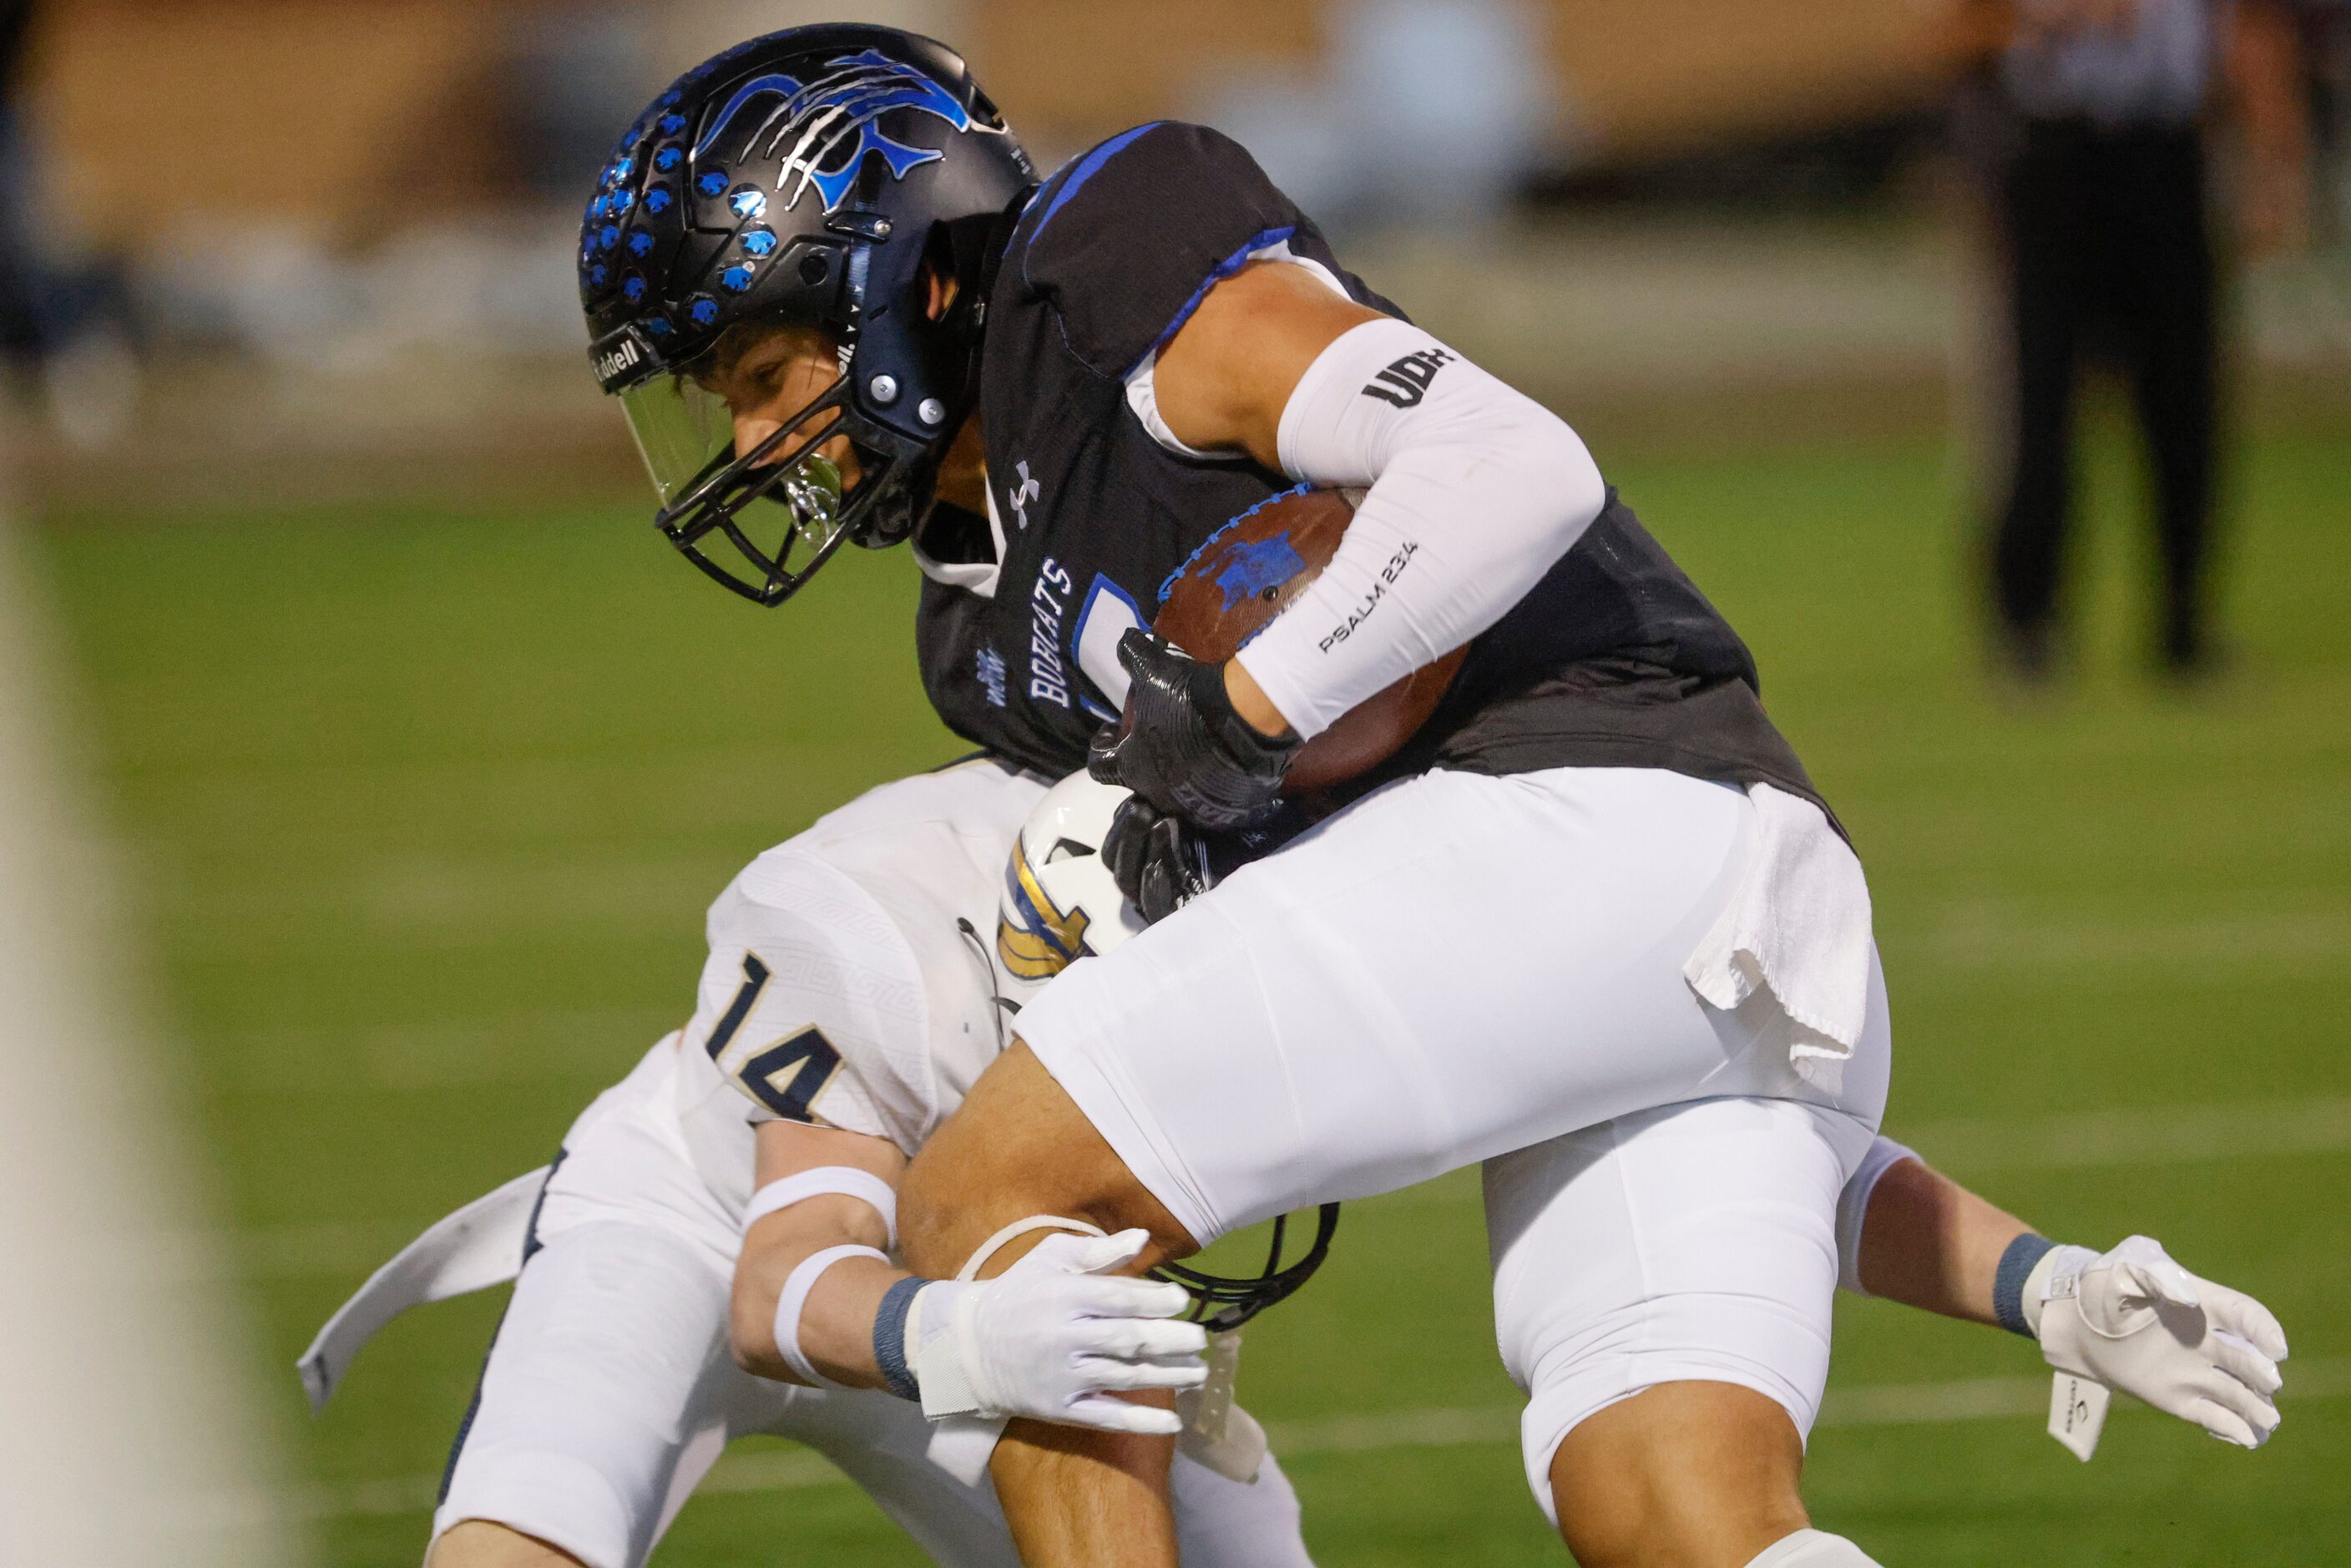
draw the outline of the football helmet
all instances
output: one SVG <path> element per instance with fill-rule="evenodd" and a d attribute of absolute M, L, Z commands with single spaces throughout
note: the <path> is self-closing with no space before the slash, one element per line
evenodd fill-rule
<path fill-rule="evenodd" d="M 1144 927 L 1144 919 L 1121 892 L 1102 850 L 1114 817 L 1132 792 L 1079 771 L 1053 786 L 1032 810 L 1011 851 L 1001 896 L 996 947 L 998 960 L 1015 979 L 1037 987 L 1086 956 L 1106 953 Z M 1177 1282 L 1194 1301 L 1187 1317 L 1217 1333 L 1235 1329 L 1301 1288 L 1326 1258 L 1341 1210 L 1337 1203 L 1321 1205 L 1312 1238 L 1300 1258 L 1283 1262 L 1290 1215 L 1270 1221 L 1267 1260 L 1256 1275 L 1225 1276 L 1171 1262 L 1154 1270 L 1154 1277 Z"/>
<path fill-rule="evenodd" d="M 1141 914 L 1120 891 L 1102 848 L 1118 810 L 1131 793 L 1123 787 L 1097 782 L 1081 769 L 1050 789 L 1025 821 L 1007 865 L 996 941 L 998 959 L 1013 979 L 1040 984 L 1082 956 L 1108 951 L 1145 925 Z"/>
<path fill-rule="evenodd" d="M 957 55 L 936 42 L 885 26 L 828 25 L 783 30 L 737 46 L 690 70 L 655 99 L 616 144 L 585 212 L 577 265 L 593 368 L 603 391 L 620 398 L 654 481 L 660 529 L 701 570 L 737 593 L 770 606 L 795 593 L 845 539 L 876 549 L 906 539 L 928 515 L 938 463 L 973 404 L 987 281 L 1033 176 L 1030 162 Z M 752 452 L 736 452 L 730 410 L 694 378 L 731 328 L 756 322 L 814 329 L 838 347 L 840 371 L 826 389 Z M 858 473 L 849 490 L 819 449 L 844 436 L 855 450 Z M 934 320 L 926 267 L 954 281 L 953 299 Z"/>

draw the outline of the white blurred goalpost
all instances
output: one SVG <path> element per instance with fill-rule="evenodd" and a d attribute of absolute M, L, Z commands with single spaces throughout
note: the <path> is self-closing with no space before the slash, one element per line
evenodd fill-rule
<path fill-rule="evenodd" d="M 140 968 L 124 926 L 109 910 L 107 865 L 90 836 L 49 709 L 46 637 L 3 495 L 0 498 L 0 1563 L 9 1568 L 287 1568 L 298 1559 L 269 1436 L 248 1377 L 256 1360 L 227 1283 L 230 1269 L 209 1203 L 212 1182 L 178 1113 L 183 1074 L 136 1033 Z"/>

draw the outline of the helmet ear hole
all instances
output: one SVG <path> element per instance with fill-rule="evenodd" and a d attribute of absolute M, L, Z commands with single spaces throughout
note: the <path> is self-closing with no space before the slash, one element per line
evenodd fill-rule
<path fill-rule="evenodd" d="M 947 225 L 934 225 L 925 243 L 921 265 L 926 289 L 926 313 L 928 320 L 935 325 L 944 319 L 955 304 L 961 287 L 953 235 Z"/>
<path fill-rule="evenodd" d="M 1095 846 L 1073 839 L 1062 838 L 1056 842 L 1045 858 L 1047 863 L 1055 863 L 1064 860 L 1094 855 L 1097 852 Z"/>

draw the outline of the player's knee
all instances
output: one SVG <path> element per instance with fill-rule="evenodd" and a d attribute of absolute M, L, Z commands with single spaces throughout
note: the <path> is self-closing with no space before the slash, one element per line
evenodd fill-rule
<path fill-rule="evenodd" d="M 1806 1528 L 1808 1521 L 1799 1493 L 1802 1448 L 1793 1424 L 1776 1402 L 1733 1384 L 1688 1382 L 1662 1385 L 1601 1411 L 1572 1430 L 1553 1457 L 1549 1477 L 1562 1537 L 1583 1568 L 1742 1568 L 1771 1544 Z"/>
<path fill-rule="evenodd" d="M 538 1540 L 488 1520 L 466 1520 L 455 1524 L 434 1542 L 426 1568 L 583 1568 L 580 1560 Z"/>
<path fill-rule="evenodd" d="M 982 1126 L 974 1134 L 958 1112 L 919 1150 L 898 1183 L 899 1247 L 908 1266 L 921 1273 L 943 1279 L 954 1275 L 981 1239 L 1004 1220 L 990 1218 L 1022 1206 L 1024 1196 L 1008 1178 L 1019 1169 L 997 1159 L 1000 1147 Z"/>
<path fill-rule="evenodd" d="M 899 1184 L 900 1248 L 907 1267 L 934 1278 L 952 1278 L 1002 1226 L 1034 1216 L 1058 1216 L 1110 1230 L 1121 1228 L 1097 1206 L 1080 1200 L 1073 1184 L 1059 1179 L 1049 1149 L 1023 1146 L 1016 1140 L 964 1155 L 954 1145 L 941 1150 L 935 1141 L 918 1155 Z M 1025 1243 L 1013 1247 L 998 1262 L 1008 1262 L 1027 1248 Z"/>

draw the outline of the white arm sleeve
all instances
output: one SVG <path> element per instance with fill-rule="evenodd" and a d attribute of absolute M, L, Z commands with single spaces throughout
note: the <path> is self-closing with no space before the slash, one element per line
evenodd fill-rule
<path fill-rule="evenodd" d="M 1839 1195 L 1836 1223 L 1840 1287 L 1858 1295 L 1871 1294 L 1861 1283 L 1859 1270 L 1860 1249 L 1868 1206 L 1876 1186 L 1888 1169 L 1903 1160 L 1919 1158 L 1911 1149 L 1881 1135 L 1876 1138 Z"/>
<path fill-rule="evenodd" d="M 1581 439 L 1556 416 L 1406 322 L 1387 319 L 1358 325 L 1332 342 L 1310 367 L 1286 404 L 1278 433 L 1280 460 L 1290 476 L 1319 486 L 1370 486 L 1332 563 L 1292 605 L 1239 653 L 1240 663 L 1301 737 L 1311 737 L 1364 700 L 1480 633 L 1509 612 L 1582 535 L 1604 505 L 1604 483 Z"/>

